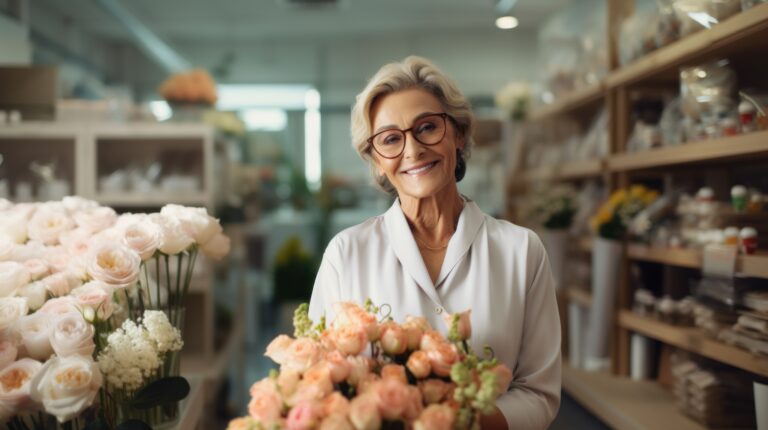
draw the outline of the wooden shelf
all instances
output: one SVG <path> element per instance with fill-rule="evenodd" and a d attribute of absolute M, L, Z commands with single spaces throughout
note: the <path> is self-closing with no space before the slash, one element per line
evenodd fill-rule
<path fill-rule="evenodd" d="M 605 95 L 605 86 L 601 83 L 576 90 L 559 98 L 554 103 L 539 108 L 530 113 L 529 121 L 540 121 L 546 119 L 550 119 L 557 116 L 570 113 L 586 105 L 589 105 L 598 101 Z"/>
<path fill-rule="evenodd" d="M 523 175 L 526 182 L 541 182 L 563 180 L 569 180 L 593 177 L 601 175 L 604 171 L 606 162 L 602 159 L 577 161 L 554 166 L 542 167 L 526 171 Z"/>
<path fill-rule="evenodd" d="M 708 336 L 699 329 L 690 327 L 680 327 L 664 323 L 654 319 L 637 315 L 628 310 L 622 310 L 619 314 L 619 325 L 624 328 L 671 345 L 726 364 L 763 376 L 768 378 L 768 358 L 756 356 L 748 351 L 718 341 Z"/>
<path fill-rule="evenodd" d="M 672 147 L 653 149 L 641 152 L 617 154 L 608 158 L 607 163 L 610 171 L 625 171 L 656 168 L 677 165 L 704 162 L 759 155 L 768 156 L 768 131 L 757 132 L 699 142 L 695 142 Z"/>
<path fill-rule="evenodd" d="M 680 267 L 701 269 L 702 261 L 702 255 L 700 250 L 669 248 L 652 247 L 636 244 L 630 244 L 628 247 L 628 257 L 633 260 L 655 262 Z M 768 279 L 768 254 L 761 253 L 750 255 L 738 255 L 736 263 L 736 272 L 747 276 Z"/>
<path fill-rule="evenodd" d="M 207 207 L 210 203 L 210 199 L 207 193 L 202 192 L 192 193 L 174 193 L 160 191 L 143 194 L 128 192 L 123 194 L 111 193 L 100 193 L 96 195 L 94 199 L 101 204 L 116 207 L 160 207 L 170 203 L 191 206 L 198 206 Z"/>
<path fill-rule="evenodd" d="M 580 287 L 575 287 L 573 286 L 566 289 L 566 296 L 569 301 L 577 304 L 582 307 L 587 309 L 591 308 L 592 304 L 592 296 L 591 292 L 585 289 Z"/>
<path fill-rule="evenodd" d="M 654 381 L 634 381 L 627 378 L 617 377 L 601 373 L 588 372 L 572 368 L 564 363 L 562 375 L 563 390 L 613 429 L 649 429 L 672 428 L 680 430 L 701 430 L 705 428 L 678 410 L 675 397 Z"/>
<path fill-rule="evenodd" d="M 768 4 L 761 4 L 727 19 L 715 25 L 710 29 L 702 30 L 648 54 L 630 64 L 611 73 L 605 80 L 607 88 L 615 88 L 657 78 L 672 73 L 677 75 L 679 67 L 685 65 L 720 56 L 727 56 L 730 52 L 740 49 L 748 49 L 754 45 L 757 55 L 762 54 L 758 47 L 764 46 L 768 36 Z"/>

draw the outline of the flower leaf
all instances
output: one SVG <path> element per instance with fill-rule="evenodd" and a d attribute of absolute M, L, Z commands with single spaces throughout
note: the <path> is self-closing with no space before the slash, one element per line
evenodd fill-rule
<path fill-rule="evenodd" d="M 114 429 L 117 430 L 152 430 L 152 427 L 146 423 L 140 420 L 135 419 L 131 419 L 123 422 Z"/>
<path fill-rule="evenodd" d="M 137 409 L 146 409 L 179 401 L 185 398 L 189 394 L 190 388 L 189 384 L 185 378 L 181 377 L 166 377 L 152 382 L 138 391 L 131 402 L 131 406 Z"/>

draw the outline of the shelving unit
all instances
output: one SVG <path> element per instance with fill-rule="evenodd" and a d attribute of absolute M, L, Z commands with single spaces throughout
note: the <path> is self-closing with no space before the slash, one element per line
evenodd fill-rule
<path fill-rule="evenodd" d="M 546 105 L 532 112 L 529 118 L 532 121 L 539 121 L 547 119 L 551 119 L 558 116 L 570 114 L 586 106 L 591 106 L 601 102 L 605 94 L 605 86 L 602 82 L 594 85 L 585 87 L 577 90 L 572 93 L 564 95 L 555 102 L 549 105 Z"/>
<path fill-rule="evenodd" d="M 650 247 L 642 245 L 632 244 L 628 246 L 628 257 L 633 260 L 659 263 L 673 266 L 697 269 L 701 269 L 702 265 L 702 256 L 701 252 L 697 250 Z M 768 254 L 764 253 L 750 255 L 738 255 L 736 262 L 736 272 L 747 276 L 768 279 Z"/>
<path fill-rule="evenodd" d="M 523 176 L 524 180 L 529 182 L 544 181 L 558 181 L 594 177 L 600 176 L 605 171 L 605 160 L 599 159 L 591 160 L 577 161 L 555 166 L 543 167 L 526 171 Z"/>

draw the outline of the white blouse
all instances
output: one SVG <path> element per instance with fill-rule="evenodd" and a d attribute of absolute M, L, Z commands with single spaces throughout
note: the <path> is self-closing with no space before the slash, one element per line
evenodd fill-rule
<path fill-rule="evenodd" d="M 362 304 L 368 297 L 378 306 L 388 304 L 395 322 L 404 322 L 406 315 L 425 316 L 433 327 L 445 334 L 448 330 L 440 314 L 471 310 L 472 335 L 469 343 L 479 355 L 485 345 L 490 345 L 499 359 L 512 369 L 514 378 L 509 391 L 498 399 L 497 405 L 506 419 L 509 429 L 546 429 L 559 409 L 561 382 L 560 325 L 553 280 L 544 246 L 534 232 L 511 223 L 495 219 L 483 213 L 474 202 L 467 200 L 458 221 L 457 228 L 449 243 L 437 283 L 433 284 L 397 199 L 387 212 L 341 232 L 333 238 L 326 250 L 315 282 L 309 309 L 310 317 L 316 321 L 325 313 L 329 322 L 333 319 L 332 303 L 339 301 L 352 301 Z"/>

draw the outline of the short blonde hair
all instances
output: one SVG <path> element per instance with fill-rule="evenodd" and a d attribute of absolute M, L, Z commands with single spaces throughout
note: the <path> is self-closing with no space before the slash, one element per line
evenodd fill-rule
<path fill-rule="evenodd" d="M 378 187 L 389 194 L 396 195 L 396 191 L 385 175 L 378 176 L 373 159 L 371 145 L 367 140 L 372 132 L 370 111 L 376 100 L 385 95 L 413 88 L 421 88 L 432 94 L 440 101 L 446 113 L 454 119 L 453 125 L 464 142 L 463 158 L 468 159 L 473 143 L 474 120 L 469 103 L 453 81 L 428 60 L 417 56 L 409 56 L 402 61 L 386 64 L 372 77 L 361 93 L 356 96 L 356 101 L 351 112 L 351 130 L 352 144 L 362 159 L 369 164 L 372 176 Z"/>

